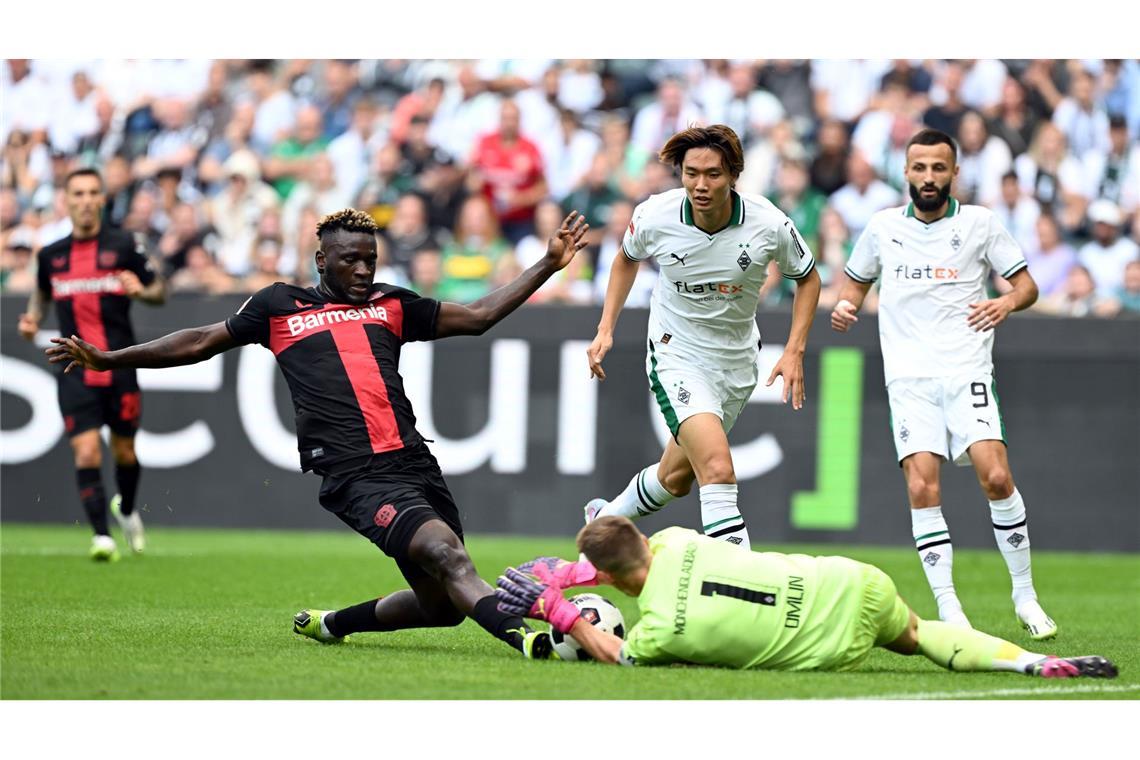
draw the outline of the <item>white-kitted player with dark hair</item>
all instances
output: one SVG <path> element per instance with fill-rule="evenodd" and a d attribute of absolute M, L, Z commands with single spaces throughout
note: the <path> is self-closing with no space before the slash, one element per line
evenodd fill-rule
<path fill-rule="evenodd" d="M 847 332 L 872 283 L 880 282 L 879 325 L 894 442 L 907 485 L 916 548 L 943 621 L 969 625 L 952 581 L 953 550 L 949 531 L 941 509 L 940 465 L 946 458 L 962 466 L 972 463 L 989 504 L 995 539 L 1009 569 L 1016 615 L 1034 640 L 1054 637 L 1058 627 L 1040 607 L 1032 580 L 1025 505 L 1011 475 L 992 362 L 993 330 L 1012 313 L 1034 304 L 1038 291 L 1019 246 L 991 211 L 979 206 L 961 204 L 949 194 L 958 169 L 953 139 L 938 130 L 923 129 L 907 145 L 905 174 L 912 203 L 876 213 L 858 240 L 845 269 L 848 278 L 830 318 L 834 330 Z M 1013 290 L 995 299 L 985 292 L 992 271 L 1009 281 Z"/>
<path fill-rule="evenodd" d="M 689 492 L 695 479 L 699 483 L 703 533 L 750 549 L 747 527 L 738 507 L 736 480 L 727 435 L 757 385 L 760 335 L 755 318 L 760 291 L 773 261 L 783 276 L 797 281 L 792 323 L 785 350 L 766 382 L 784 377 L 783 399 L 799 410 L 804 400 L 802 359 L 821 288 L 813 257 L 789 218 L 763 197 L 738 194 L 733 187 L 744 166 L 740 140 L 729 127 L 717 125 L 688 129 L 671 136 L 659 154 L 661 161 L 679 170 L 683 187 L 652 196 L 637 206 L 619 252 L 615 255 L 597 334 L 587 351 L 592 376 L 605 380 L 601 362 L 612 346 L 614 326 L 643 260 L 652 258 L 661 270 L 651 298 L 646 363 L 650 386 L 672 436 L 658 462 L 640 470 L 614 500 L 593 499 L 585 507 L 587 523 L 598 516 L 622 516 L 634 519 L 658 511 L 670 501 Z"/>

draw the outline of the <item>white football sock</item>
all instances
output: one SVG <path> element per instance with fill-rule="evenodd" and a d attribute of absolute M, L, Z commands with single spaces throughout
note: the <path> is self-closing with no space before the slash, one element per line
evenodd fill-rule
<path fill-rule="evenodd" d="M 736 544 L 750 552 L 750 541 L 746 527 L 737 505 L 738 488 L 736 484 L 711 484 L 700 487 L 701 514 L 703 529 L 705 535 Z"/>
<path fill-rule="evenodd" d="M 939 608 L 939 615 L 942 620 L 952 620 L 962 615 L 962 609 L 955 590 L 952 577 L 953 551 L 947 524 L 944 519 L 940 505 L 926 508 L 911 508 L 912 533 L 922 566 Z"/>
<path fill-rule="evenodd" d="M 1019 492 L 1016 488 L 1008 498 L 989 502 L 995 540 L 1009 570 L 1012 586 L 1012 596 L 1015 606 L 1037 599 L 1032 580 L 1030 543 L 1027 528 L 1025 505 Z"/>
<path fill-rule="evenodd" d="M 599 511 L 596 517 L 607 516 L 622 516 L 634 520 L 654 513 L 660 510 L 675 498 L 660 482 L 657 476 L 658 463 L 654 463 L 640 471 L 634 476 L 624 490 Z"/>

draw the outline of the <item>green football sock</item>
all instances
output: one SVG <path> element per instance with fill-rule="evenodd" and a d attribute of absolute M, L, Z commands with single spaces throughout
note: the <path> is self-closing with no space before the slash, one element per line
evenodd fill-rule
<path fill-rule="evenodd" d="M 920 619 L 918 623 L 918 651 L 929 659 L 943 667 L 955 671 L 1011 671 L 1025 673 L 1027 667 L 1044 658 L 1044 655 L 1028 652 L 1009 642 L 973 629 L 941 622 Z"/>

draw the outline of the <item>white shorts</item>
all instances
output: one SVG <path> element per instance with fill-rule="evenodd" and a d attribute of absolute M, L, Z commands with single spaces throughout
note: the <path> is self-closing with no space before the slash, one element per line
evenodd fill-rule
<path fill-rule="evenodd" d="M 916 452 L 931 452 L 962 466 L 971 464 L 966 450 L 974 443 L 981 440 L 999 440 L 1005 443 L 1005 433 L 994 380 L 990 374 L 954 378 L 904 378 L 892 381 L 887 387 L 891 418 L 891 427 L 899 461 Z"/>
<path fill-rule="evenodd" d="M 710 413 L 720 418 L 726 435 L 730 430 L 751 396 L 758 381 L 758 364 L 712 370 L 696 365 L 691 361 L 657 349 L 650 344 L 646 360 L 646 370 L 652 391 L 671 434 L 676 439 L 680 426 L 685 420 L 697 414 Z"/>

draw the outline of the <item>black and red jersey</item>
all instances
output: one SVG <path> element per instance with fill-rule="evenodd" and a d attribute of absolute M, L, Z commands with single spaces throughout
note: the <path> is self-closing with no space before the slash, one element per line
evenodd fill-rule
<path fill-rule="evenodd" d="M 230 333 L 240 344 L 257 343 L 272 350 L 290 388 L 294 407 L 301 469 L 328 472 L 335 465 L 357 457 L 392 452 L 424 442 L 398 372 L 401 345 L 406 342 L 433 339 L 440 303 L 395 286 L 375 284 L 368 302 L 363 306 L 331 302 L 318 290 L 278 282 L 257 292 L 225 324 Z"/>
<path fill-rule="evenodd" d="M 127 296 L 119 279 L 119 273 L 124 270 L 135 272 L 144 286 L 153 283 L 155 276 L 147 259 L 131 234 L 114 228 L 104 227 L 94 239 L 76 239 L 70 235 L 44 247 L 38 254 L 37 278 L 39 288 L 55 302 L 60 331 L 63 336 L 75 335 L 103 350 L 117 350 L 136 343 L 129 316 L 131 299 Z M 112 372 L 84 370 L 84 383 L 90 386 L 112 386 Z"/>

